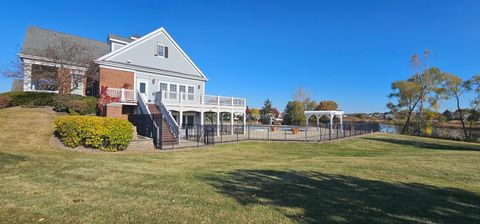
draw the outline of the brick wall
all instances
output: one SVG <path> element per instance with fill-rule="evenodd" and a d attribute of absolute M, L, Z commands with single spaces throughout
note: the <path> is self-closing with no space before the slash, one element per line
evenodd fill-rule
<path fill-rule="evenodd" d="M 132 72 L 107 68 L 100 67 L 99 82 L 99 87 L 104 86 L 106 86 L 112 88 L 124 88 L 133 90 L 134 86 L 134 73 Z"/>
<path fill-rule="evenodd" d="M 128 116 L 129 114 L 133 114 L 135 106 L 127 105 L 122 105 L 118 103 L 111 103 L 106 106 L 106 116 L 109 117 L 121 118 L 122 119 L 128 120 Z"/>

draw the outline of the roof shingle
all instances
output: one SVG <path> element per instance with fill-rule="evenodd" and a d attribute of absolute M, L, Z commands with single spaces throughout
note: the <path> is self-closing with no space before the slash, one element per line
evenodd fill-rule
<path fill-rule="evenodd" d="M 63 41 L 67 41 L 76 43 L 84 46 L 85 50 L 84 54 L 88 54 L 88 57 L 92 57 L 92 61 L 93 60 L 106 54 L 109 53 L 110 49 L 109 45 L 107 43 L 99 41 L 77 36 L 54 31 L 32 26 L 29 26 L 27 30 L 24 42 L 20 53 L 24 55 L 39 56 L 44 56 L 39 54 L 43 51 L 49 47 L 57 47 Z M 78 57 L 82 57 L 86 55 L 80 56 Z"/>

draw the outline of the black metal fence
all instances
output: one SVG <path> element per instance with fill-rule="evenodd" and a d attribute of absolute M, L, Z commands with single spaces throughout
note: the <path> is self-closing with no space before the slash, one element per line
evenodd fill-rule
<path fill-rule="evenodd" d="M 213 145 L 221 143 L 250 140 L 275 141 L 319 142 L 351 137 L 380 131 L 378 123 L 358 122 L 347 122 L 342 125 L 336 124 L 331 127 L 325 124 L 318 126 L 312 127 L 285 125 L 254 125 L 250 124 L 226 125 L 221 124 L 217 125 L 201 125 L 183 126 L 179 128 L 179 132 L 174 141 L 167 141 L 163 138 L 169 138 L 170 134 L 162 132 L 169 131 L 164 125 L 161 115 L 156 115 L 151 118 L 147 115 L 133 115 L 128 118 L 136 127 L 139 135 L 152 138 L 156 148 L 163 149 L 171 149 L 189 147 L 198 147 L 208 145 Z M 153 120 L 156 122 L 149 122 L 143 120 Z"/>

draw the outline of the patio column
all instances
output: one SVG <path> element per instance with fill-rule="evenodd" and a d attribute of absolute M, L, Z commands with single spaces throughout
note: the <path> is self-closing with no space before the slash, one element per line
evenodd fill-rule
<path fill-rule="evenodd" d="M 219 127 L 221 126 L 219 126 L 220 120 L 220 112 L 217 111 L 216 116 L 216 133 L 217 131 L 216 135 L 218 136 L 220 133 Z"/>
<path fill-rule="evenodd" d="M 317 115 L 316 114 L 317 122 L 317 129 L 320 128 L 319 125 L 319 121 L 320 117 Z"/>
<path fill-rule="evenodd" d="M 178 126 L 179 124 L 179 128 L 181 128 L 183 123 L 183 111 L 181 110 L 179 110 L 179 120 L 178 118 L 179 122 Z"/>
<path fill-rule="evenodd" d="M 246 117 L 247 115 L 245 111 L 243 114 L 243 134 L 246 134 Z"/>
<path fill-rule="evenodd" d="M 23 66 L 24 80 L 23 87 L 23 91 L 29 91 L 33 90 L 32 87 L 32 64 L 25 61 L 24 60 Z"/>
<path fill-rule="evenodd" d="M 234 114 L 232 110 L 230 120 L 230 125 L 231 135 L 235 134 L 233 133 L 234 131 Z"/>
<path fill-rule="evenodd" d="M 202 110 L 200 113 L 200 125 L 203 126 L 204 124 L 204 113 Z"/>
<path fill-rule="evenodd" d="M 330 134 L 332 132 L 333 128 L 333 114 L 330 113 L 329 118 L 330 122 L 329 120 L 330 123 L 329 128 Z"/>
<path fill-rule="evenodd" d="M 340 119 L 340 127 L 342 134 L 343 132 L 343 115 L 339 115 Z"/>
<path fill-rule="evenodd" d="M 306 116 L 306 129 L 308 129 L 309 119 L 310 115 L 308 113 Z"/>

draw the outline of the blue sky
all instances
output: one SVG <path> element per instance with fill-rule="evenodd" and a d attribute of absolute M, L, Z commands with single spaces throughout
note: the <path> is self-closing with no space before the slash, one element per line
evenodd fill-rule
<path fill-rule="evenodd" d="M 4 2 L 0 10 L 0 27 L 2 39 L 0 43 L 0 65 L 4 66 L 14 59 L 24 37 L 27 26 L 32 25 L 104 41 L 108 33 L 123 35 L 144 34 L 163 26 L 173 37 L 208 77 L 207 93 L 221 95 L 246 97 L 250 107 L 260 107 L 264 99 L 269 98 L 274 106 L 282 110 L 294 91 L 300 87 L 307 89 L 315 100 L 336 100 L 344 111 L 351 112 L 364 112 L 385 111 L 391 81 L 406 78 L 410 72 L 408 60 L 412 54 L 429 48 L 432 52 L 430 62 L 442 70 L 451 72 L 465 78 L 480 73 L 480 1 L 360 1 L 332 0 L 326 1 L 118 1 L 111 2 L 83 1 L 14 1 Z M 0 78 L 0 92 L 8 91 L 11 86 L 11 80 Z M 452 102 L 447 102 L 445 107 L 453 107 Z M 463 105 L 469 104 L 465 99 Z"/>

